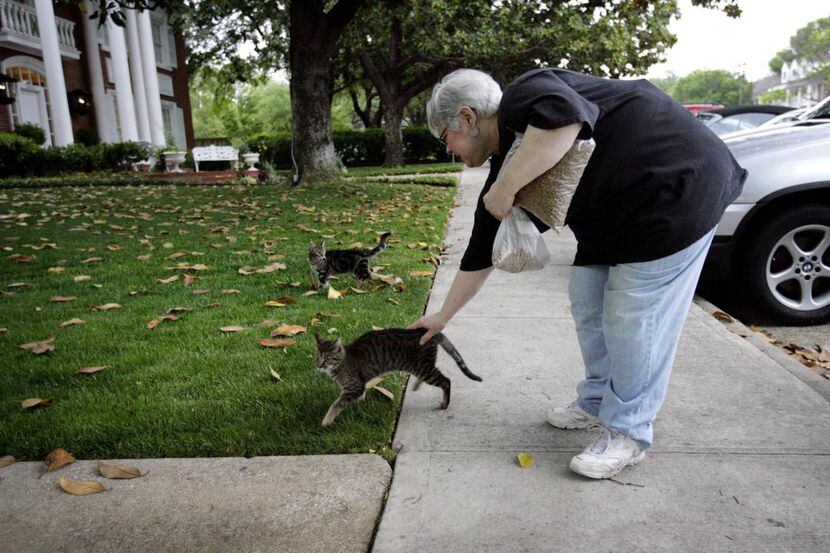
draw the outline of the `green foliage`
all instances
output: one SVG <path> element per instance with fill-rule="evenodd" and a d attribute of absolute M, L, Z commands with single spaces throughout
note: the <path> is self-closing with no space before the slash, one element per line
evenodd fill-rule
<path fill-rule="evenodd" d="M 751 85 L 743 75 L 729 72 L 724 70 L 698 70 L 685 77 L 679 78 L 673 89 L 673 96 L 676 101 L 683 103 L 717 102 L 727 106 L 748 103 L 751 98 Z"/>
<path fill-rule="evenodd" d="M 18 135 L 29 139 L 36 144 L 40 145 L 44 143 L 46 139 L 45 132 L 40 126 L 30 123 L 17 124 L 12 132 Z"/>
<path fill-rule="evenodd" d="M 367 129 L 363 131 L 339 131 L 333 133 L 335 151 L 346 167 L 355 167 L 379 165 L 385 160 L 384 129 Z M 408 127 L 403 130 L 404 155 L 407 163 L 447 162 L 451 159 L 446 153 L 445 146 L 435 139 L 426 127 Z M 273 135 L 259 135 L 252 143 L 252 149 L 261 153 L 263 159 L 279 169 L 287 169 L 292 167 L 290 150 L 291 146 L 291 135 L 287 133 L 278 133 Z"/>
<path fill-rule="evenodd" d="M 769 65 L 773 72 L 779 73 L 784 63 L 798 59 L 806 62 L 815 64 L 815 68 L 808 76 L 821 76 L 830 82 L 830 17 L 826 17 L 811 22 L 796 31 L 790 40 L 790 48 L 780 51 L 770 60 Z"/>
<path fill-rule="evenodd" d="M 96 129 L 84 127 L 77 130 L 74 137 L 76 142 L 80 143 L 87 146 L 91 146 L 101 143 Z"/>
<path fill-rule="evenodd" d="M 664 78 L 650 78 L 649 81 L 669 95 L 674 97 L 674 89 L 680 77 L 671 72 Z"/>
<path fill-rule="evenodd" d="M 759 96 L 759 103 L 764 104 L 774 104 L 786 101 L 787 95 L 786 90 L 780 89 L 776 90 L 770 91 Z"/>
<path fill-rule="evenodd" d="M 64 147 L 41 148 L 29 139 L 8 133 L 0 133 L 0 178 L 11 176 L 43 176 L 64 173 L 101 171 L 106 170 L 129 170 L 132 164 L 147 158 L 149 154 L 147 146 L 143 143 L 127 142 L 86 146 L 80 143 L 74 143 Z"/>

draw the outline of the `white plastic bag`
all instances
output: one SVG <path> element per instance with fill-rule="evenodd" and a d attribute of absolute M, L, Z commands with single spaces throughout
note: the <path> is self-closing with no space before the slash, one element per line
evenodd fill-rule
<path fill-rule="evenodd" d="M 529 217 L 521 208 L 513 206 L 501 222 L 494 242 L 492 254 L 492 262 L 496 268 L 512 273 L 542 269 L 549 260 L 550 256 L 539 231 Z"/>

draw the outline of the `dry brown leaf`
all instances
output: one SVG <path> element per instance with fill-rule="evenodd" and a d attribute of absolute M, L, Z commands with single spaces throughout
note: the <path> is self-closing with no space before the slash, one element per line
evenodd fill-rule
<path fill-rule="evenodd" d="M 172 249 L 174 246 L 175 245 L 171 242 L 166 242 L 162 244 L 162 247 L 166 249 Z"/>
<path fill-rule="evenodd" d="M 45 340 L 32 342 L 20 345 L 20 348 L 29 350 L 36 354 L 42 354 L 51 351 L 55 351 L 55 346 L 53 342 L 55 338 L 54 336 Z"/>
<path fill-rule="evenodd" d="M 28 263 L 34 260 L 36 257 L 35 255 L 23 254 L 14 254 L 10 256 L 11 260 L 17 263 Z"/>
<path fill-rule="evenodd" d="M 184 276 L 184 286 L 187 287 L 194 283 L 197 279 L 196 275 L 186 274 Z"/>
<path fill-rule="evenodd" d="M 98 461 L 97 466 L 100 474 L 106 478 L 111 479 L 130 479 L 144 476 L 147 473 L 141 473 L 139 469 L 137 468 L 124 465 L 111 465 Z"/>
<path fill-rule="evenodd" d="M 59 480 L 59 486 L 65 491 L 73 495 L 88 495 L 102 492 L 108 490 L 101 483 L 93 481 L 75 481 L 62 477 Z"/>
<path fill-rule="evenodd" d="M 273 378 L 278 381 L 281 381 L 282 379 L 280 375 L 272 368 L 270 368 L 270 373 L 272 377 Z M 1 466 L 0 466 L 1 469 L 3 467 Z"/>
<path fill-rule="evenodd" d="M 734 333 L 743 338 L 748 338 L 749 334 L 741 329 L 735 327 L 729 326 L 731 327 L 727 327 L 727 330 Z"/>
<path fill-rule="evenodd" d="M 108 368 L 108 366 L 96 366 L 92 367 L 87 367 L 77 370 L 75 374 L 85 374 L 87 375 L 96 373 L 104 370 Z"/>
<path fill-rule="evenodd" d="M 237 332 L 245 330 L 245 328 L 241 326 L 233 325 L 231 326 L 225 326 L 220 328 L 219 330 L 223 332 Z"/>
<path fill-rule="evenodd" d="M 152 255 L 148 254 L 143 254 L 145 255 L 140 255 L 135 258 L 142 261 L 146 261 L 150 259 Z"/>
<path fill-rule="evenodd" d="M 53 296 L 50 300 L 50 301 L 55 302 L 68 302 L 73 301 L 77 299 L 77 297 L 73 296 Z"/>
<path fill-rule="evenodd" d="M 372 386 L 372 390 L 373 389 L 377 391 L 386 397 L 391 401 L 394 401 L 394 395 L 386 389 L 380 386 L 375 385 L 377 386 Z"/>
<path fill-rule="evenodd" d="M 722 322 L 726 323 L 730 323 L 734 322 L 734 319 L 723 311 L 715 311 L 712 315 L 717 319 Z"/>
<path fill-rule="evenodd" d="M 177 307 L 174 307 L 167 310 L 168 315 L 169 314 L 174 313 L 179 313 L 188 312 L 192 311 L 192 308 L 184 307 L 179 307 L 181 306 Z"/>
<path fill-rule="evenodd" d="M 239 274 L 247 276 L 256 273 L 256 269 L 246 266 L 245 267 L 239 268 L 238 271 Z"/>
<path fill-rule="evenodd" d="M 53 402 L 53 398 L 31 398 L 25 400 L 21 402 L 21 408 L 25 410 L 36 407 L 46 407 L 50 406 Z"/>
<path fill-rule="evenodd" d="M 278 270 L 286 270 L 288 265 L 281 263 L 271 263 L 273 264 L 266 265 L 261 268 L 254 271 L 259 274 L 263 274 L 270 273 L 274 272 Z"/>
<path fill-rule="evenodd" d="M 409 272 L 409 276 L 412 277 L 432 277 L 434 273 L 434 271 L 430 270 L 414 270 Z"/>
<path fill-rule="evenodd" d="M 353 287 L 350 287 L 350 290 L 355 293 L 359 294 L 363 294 L 368 293 L 367 291 L 358 289 Z"/>
<path fill-rule="evenodd" d="M 16 462 L 16 459 L 11 455 L 7 455 L 0 458 L 0 469 L 1 469 L 12 464 Z"/>
<path fill-rule="evenodd" d="M 375 325 L 372 325 L 372 330 L 377 331 L 384 330 L 384 327 L 380 327 Z"/>
<path fill-rule="evenodd" d="M 186 255 L 185 253 L 180 252 L 176 252 L 166 257 L 166 259 L 170 259 L 173 260 L 177 259 Z"/>
<path fill-rule="evenodd" d="M 98 310 L 105 311 L 122 308 L 121 307 L 121 305 L 117 303 L 107 303 L 100 306 L 95 306 L 94 305 L 93 310 Z"/>
<path fill-rule="evenodd" d="M 108 250 L 113 251 L 117 251 L 122 249 L 120 245 L 113 243 L 114 244 L 109 244 L 106 246 Z"/>
<path fill-rule="evenodd" d="M 227 295 L 236 294 L 240 293 L 240 291 L 236 289 L 224 289 L 219 292 L 223 295 Z"/>
<path fill-rule="evenodd" d="M 317 295 L 319 292 L 316 290 L 311 290 L 301 294 L 301 297 L 308 297 L 313 295 Z"/>
<path fill-rule="evenodd" d="M 296 340 L 289 338 L 270 338 L 266 339 L 261 339 L 259 343 L 264 347 L 275 348 L 282 348 L 290 346 L 295 344 Z"/>
<path fill-rule="evenodd" d="M 0 333 L 3 333 L 8 332 L 8 328 L 4 327 L 0 327 Z"/>
<path fill-rule="evenodd" d="M 328 299 L 337 299 L 341 298 L 342 294 L 342 293 L 337 290 L 332 286 L 331 285 L 328 289 L 327 295 Z"/>
<path fill-rule="evenodd" d="M 206 289 L 197 289 L 192 291 L 192 294 L 197 295 L 201 295 L 208 294 L 210 291 Z"/>
<path fill-rule="evenodd" d="M 57 448 L 49 453 L 44 460 L 45 472 L 52 472 L 72 463 L 73 463 L 77 460 L 73 455 L 62 448 Z"/>
<path fill-rule="evenodd" d="M 81 261 L 81 263 L 89 263 L 101 261 L 104 259 L 101 257 L 91 257 L 87 259 Z"/>
<path fill-rule="evenodd" d="M 92 276 L 88 275 L 78 275 L 73 278 L 74 283 L 75 282 L 81 282 L 88 281 L 92 279 Z"/>
<path fill-rule="evenodd" d="M 172 315 L 165 315 L 160 317 L 159 317 L 152 320 L 147 324 L 147 328 L 152 330 L 153 329 L 163 322 L 168 321 L 175 321 L 179 319 L 179 317 Z"/>
<path fill-rule="evenodd" d="M 207 308 L 215 308 L 220 306 L 221 305 L 219 302 L 215 302 L 206 305 Z"/>
<path fill-rule="evenodd" d="M 293 336 L 307 332 L 307 328 L 303 326 L 297 325 L 283 324 L 274 330 L 270 333 L 270 337 L 287 336 Z"/>
<path fill-rule="evenodd" d="M 26 286 L 28 285 L 28 283 L 22 282 L 16 282 L 14 283 L 9 284 L 5 287 L 10 288 L 16 288 Z"/>
<path fill-rule="evenodd" d="M 313 272 L 309 269 L 306 273 L 306 278 L 310 288 L 314 290 L 318 289 L 319 286 Z"/>
<path fill-rule="evenodd" d="M 275 301 L 285 304 L 293 304 L 297 303 L 297 299 L 291 296 L 284 296 L 277 298 Z"/>
<path fill-rule="evenodd" d="M 54 266 L 56 267 L 51 267 L 47 269 L 47 272 L 54 273 L 60 273 L 66 270 L 65 269 L 65 268 L 61 266 Z"/>
<path fill-rule="evenodd" d="M 177 274 L 170 277 L 163 279 L 157 279 L 157 282 L 163 284 L 168 284 L 178 280 L 179 276 L 178 274 Z"/>
<path fill-rule="evenodd" d="M 387 298 L 387 301 L 395 305 L 400 305 L 400 303 L 396 300 L 392 298 Z"/>

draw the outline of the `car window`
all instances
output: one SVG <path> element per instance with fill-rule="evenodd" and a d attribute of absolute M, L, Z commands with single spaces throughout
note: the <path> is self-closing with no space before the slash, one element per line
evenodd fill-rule
<path fill-rule="evenodd" d="M 710 129 L 718 135 L 721 135 L 726 133 L 733 132 L 749 127 L 741 124 L 741 121 L 731 117 L 729 118 L 723 118 L 708 125 Z"/>
<path fill-rule="evenodd" d="M 799 118 L 803 120 L 810 119 L 830 118 L 830 96 L 800 116 Z"/>
<path fill-rule="evenodd" d="M 737 114 L 731 117 L 737 119 L 742 122 L 741 123 L 745 125 L 744 128 L 751 128 L 759 125 L 773 118 L 776 114 L 764 113 L 745 113 L 743 114 Z"/>

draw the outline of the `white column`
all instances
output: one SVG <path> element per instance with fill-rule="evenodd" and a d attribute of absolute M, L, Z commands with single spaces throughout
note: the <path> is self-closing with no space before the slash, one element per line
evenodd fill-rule
<path fill-rule="evenodd" d="M 121 130 L 121 141 L 138 141 L 139 137 L 137 127 L 134 102 L 129 71 L 125 39 L 123 29 L 117 25 L 108 17 L 106 23 L 109 39 L 112 62 L 113 75 L 115 82 L 117 101 L 118 114 Z"/>
<path fill-rule="evenodd" d="M 35 0 L 35 4 L 38 26 L 40 32 L 43 56 L 47 80 L 47 84 L 54 136 L 54 146 L 64 146 L 74 142 L 70 115 L 58 39 L 57 29 L 52 0 Z"/>
<path fill-rule="evenodd" d="M 134 9 L 126 9 L 126 31 L 130 69 L 132 79 L 139 139 L 145 142 L 152 142 L 146 97 L 145 87 L 138 34 L 137 20 Z"/>
<path fill-rule="evenodd" d="M 141 53 L 141 59 L 143 68 L 151 135 L 153 144 L 162 147 L 166 144 L 162 114 L 155 55 L 149 11 L 143 10 L 136 14 L 138 21 L 139 38 Z"/>
<path fill-rule="evenodd" d="M 84 30 L 86 49 L 84 53 L 86 57 L 91 80 L 97 130 L 101 142 L 109 142 L 111 134 L 109 121 L 106 112 L 106 101 L 102 67 L 98 43 L 97 26 L 96 22 L 89 19 L 86 14 L 92 14 L 94 10 L 89 0 L 85 0 L 86 13 L 82 18 Z"/>

